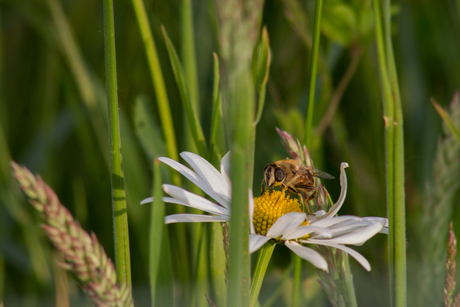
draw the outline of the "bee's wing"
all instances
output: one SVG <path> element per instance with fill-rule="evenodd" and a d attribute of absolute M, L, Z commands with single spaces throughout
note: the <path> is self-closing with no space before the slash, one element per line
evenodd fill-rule
<path fill-rule="evenodd" d="M 309 177 L 315 177 L 325 179 L 334 179 L 335 177 L 323 171 L 313 168 L 302 168 L 298 170 L 297 169 L 297 174 L 301 176 L 298 177 L 302 177 L 304 176 L 308 178 Z"/>
<path fill-rule="evenodd" d="M 334 179 L 335 177 L 323 171 L 316 169 L 311 169 L 310 171 L 312 176 L 324 179 Z"/>

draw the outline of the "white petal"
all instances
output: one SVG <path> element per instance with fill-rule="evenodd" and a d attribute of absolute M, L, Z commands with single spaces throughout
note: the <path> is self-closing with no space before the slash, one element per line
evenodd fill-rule
<path fill-rule="evenodd" d="M 249 250 L 250 254 L 258 250 L 259 249 L 267 242 L 272 238 L 260 235 L 252 234 L 249 237 Z"/>
<path fill-rule="evenodd" d="M 249 206 L 249 218 L 250 230 L 250 234 L 256 234 L 253 222 L 254 203 L 254 199 L 252 190 L 250 188 L 248 192 Z"/>
<path fill-rule="evenodd" d="M 333 225 L 337 224 L 350 220 L 360 220 L 360 218 L 356 216 L 349 216 L 345 215 L 343 216 L 339 216 L 333 217 L 326 219 L 322 219 L 310 222 L 311 225 L 314 225 L 320 227 L 330 227 Z"/>
<path fill-rule="evenodd" d="M 182 152 L 180 155 L 185 161 L 191 165 L 194 170 L 201 178 L 204 181 L 221 197 L 226 201 L 230 201 L 231 197 L 231 189 L 226 180 L 222 176 L 220 172 L 211 164 L 199 155 L 189 152 Z"/>
<path fill-rule="evenodd" d="M 144 204 L 153 202 L 153 197 L 149 197 L 145 199 L 140 202 L 140 205 L 144 205 Z"/>
<path fill-rule="evenodd" d="M 300 226 L 296 228 L 292 229 L 284 234 L 281 238 L 283 240 L 289 240 L 301 238 L 306 235 L 308 234 L 315 233 L 316 235 L 320 235 L 321 237 L 328 238 L 332 237 L 332 232 L 330 229 L 326 228 L 319 227 L 308 225 L 304 225 L 306 226 Z"/>
<path fill-rule="evenodd" d="M 181 201 L 183 206 L 184 205 L 201 210 L 211 213 L 221 215 L 225 215 L 229 216 L 231 211 L 214 203 L 200 196 L 190 192 L 184 189 L 171 185 L 167 184 L 163 184 L 163 190 L 170 195 L 174 197 L 174 199 Z"/>
<path fill-rule="evenodd" d="M 283 215 L 276 220 L 276 221 L 268 231 L 266 235 L 269 237 L 274 238 L 278 238 L 291 229 L 296 227 L 301 224 L 305 220 L 306 216 L 305 213 L 293 212 Z"/>
<path fill-rule="evenodd" d="M 221 163 L 221 172 L 222 176 L 227 182 L 230 187 L 233 185 L 231 185 L 230 174 L 230 151 L 222 158 Z"/>
<path fill-rule="evenodd" d="M 219 216 L 206 215 L 194 214 L 172 214 L 174 215 L 170 215 L 166 216 L 164 220 L 166 225 L 167 224 L 182 222 L 225 222 L 229 220 L 229 217 Z"/>
<path fill-rule="evenodd" d="M 193 171 L 187 167 L 180 163 L 176 161 L 165 157 L 161 157 L 157 159 L 166 164 L 180 173 L 188 179 L 202 190 L 220 204 L 227 208 L 231 208 L 229 202 L 225 200 L 221 197 L 213 190 L 211 186 L 204 181 Z"/>
<path fill-rule="evenodd" d="M 358 261 L 367 271 L 371 271 L 371 267 L 370 264 L 367 259 L 356 251 L 348 247 L 339 244 L 335 244 L 324 242 L 320 243 L 315 243 L 315 244 L 327 246 L 342 250 L 347 253 Z M 300 241 L 306 243 L 311 243 L 308 241 Z"/>
<path fill-rule="evenodd" d="M 383 228 L 383 224 L 377 222 L 362 229 L 358 231 L 329 239 L 320 240 L 318 239 L 309 239 L 308 241 L 313 243 L 320 244 L 317 242 L 324 242 L 342 244 L 350 244 L 359 245 L 363 243 L 379 232 Z"/>
<path fill-rule="evenodd" d="M 346 197 L 347 191 L 347 178 L 345 170 L 349 165 L 345 162 L 341 162 L 340 172 L 341 170 L 340 176 L 340 180 L 341 190 L 339 198 L 335 204 L 328 210 L 327 214 L 319 218 L 317 220 L 325 218 L 332 217 L 337 214 L 343 204 L 344 201 Z"/>
<path fill-rule="evenodd" d="M 300 245 L 299 244 L 294 242 L 286 241 L 285 244 L 288 248 L 296 254 L 303 259 L 308 261 L 314 265 L 316 267 L 325 271 L 329 270 L 328 269 L 328 266 L 326 260 L 317 252 L 310 248 Z"/>

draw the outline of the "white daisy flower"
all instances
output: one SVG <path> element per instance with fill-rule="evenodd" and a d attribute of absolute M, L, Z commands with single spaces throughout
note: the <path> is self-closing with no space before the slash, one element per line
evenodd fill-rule
<path fill-rule="evenodd" d="M 250 204 L 251 216 L 254 222 L 251 228 L 250 243 L 250 253 L 256 251 L 267 242 L 272 239 L 285 245 L 298 256 L 310 262 L 317 268 L 327 271 L 327 263 L 321 254 L 314 250 L 301 244 L 313 244 L 331 247 L 342 250 L 354 258 L 367 270 L 371 269 L 369 262 L 360 254 L 351 248 L 344 246 L 344 244 L 360 245 L 379 232 L 387 232 L 384 228 L 387 222 L 386 218 L 347 216 L 335 216 L 341 207 L 345 199 L 347 188 L 347 181 L 344 169 L 349 165 L 342 162 L 340 180 L 342 189 L 337 203 L 332 206 L 327 213 L 322 210 L 317 211 L 314 215 L 308 216 L 300 210 L 300 205 L 296 199 L 286 198 L 284 194 L 278 191 L 267 192 L 256 198 Z"/>
<path fill-rule="evenodd" d="M 267 192 L 254 199 L 251 191 L 249 191 L 250 231 L 249 249 L 252 254 L 271 239 L 283 243 L 296 254 L 321 269 L 327 270 L 327 262 L 318 252 L 300 244 L 313 244 L 333 247 L 344 251 L 354 258 L 366 269 L 370 271 L 370 264 L 364 257 L 352 249 L 342 244 L 360 245 L 379 232 L 387 232 L 387 219 L 375 217 L 335 216 L 341 207 L 345 199 L 347 188 L 347 181 L 344 169 L 349 165 L 342 162 L 340 180 L 342 189 L 338 201 L 327 212 L 320 210 L 309 216 L 301 211 L 299 201 L 286 196 L 285 192 L 275 191 Z M 214 202 L 176 186 L 168 184 L 163 185 L 164 191 L 172 197 L 163 197 L 164 202 L 178 204 L 198 209 L 210 213 L 210 215 L 196 214 L 174 214 L 165 217 L 165 224 L 184 222 L 230 222 L 231 208 L 231 182 L 229 176 L 229 156 L 228 152 L 222 159 L 220 172 L 212 165 L 199 155 L 189 152 L 182 152 L 181 157 L 193 168 L 191 169 L 178 162 L 162 156 L 159 160 L 176 170 L 196 185 L 208 195 L 216 201 Z M 153 197 L 142 200 L 141 204 L 152 202 Z"/>

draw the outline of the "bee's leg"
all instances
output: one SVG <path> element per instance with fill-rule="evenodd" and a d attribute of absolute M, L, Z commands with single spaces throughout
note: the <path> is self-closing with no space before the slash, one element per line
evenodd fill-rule
<path fill-rule="evenodd" d="M 308 201 L 312 198 L 305 199 L 303 195 L 303 193 L 301 193 L 300 196 L 302 204 L 304 210 L 304 212 L 306 208 L 306 210 L 308 214 L 308 215 L 312 215 L 312 214 L 309 208 L 308 203 Z"/>
<path fill-rule="evenodd" d="M 261 186 L 261 196 L 265 191 L 265 182 L 263 179 Z"/>

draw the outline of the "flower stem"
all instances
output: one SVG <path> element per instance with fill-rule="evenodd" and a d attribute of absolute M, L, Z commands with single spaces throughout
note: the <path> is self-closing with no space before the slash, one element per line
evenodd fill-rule
<path fill-rule="evenodd" d="M 267 268 L 274 250 L 276 244 L 269 242 L 262 247 L 257 262 L 252 280 L 251 289 L 250 306 L 252 307 L 256 306 L 261 287 L 264 279 Z"/>
<path fill-rule="evenodd" d="M 299 306 L 299 292 L 301 276 L 301 272 L 302 260 L 300 257 L 296 256 L 294 258 L 294 275 L 293 279 L 292 298 L 292 306 Z"/>
<path fill-rule="evenodd" d="M 323 0 L 316 0 L 315 15 L 314 20 L 314 28 L 311 59 L 310 64 L 311 69 L 310 72 L 310 80 L 308 102 L 308 107 L 306 116 L 305 127 L 305 144 L 308 148 L 310 144 L 311 138 L 312 122 L 314 109 L 314 105 L 316 82 L 319 50 L 321 17 Z"/>
<path fill-rule="evenodd" d="M 112 198 L 112 210 L 113 214 L 116 258 L 116 263 L 118 278 L 119 281 L 125 281 L 130 289 L 131 287 L 131 280 L 128 225 L 124 176 L 122 165 L 121 142 L 119 122 L 117 89 L 116 68 L 115 36 L 114 23 L 113 0 L 104 0 L 103 4 L 104 10 L 104 31 L 105 67 L 108 109 L 109 144 L 110 150 L 111 172 Z"/>

